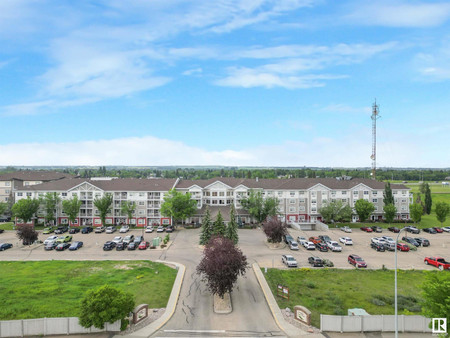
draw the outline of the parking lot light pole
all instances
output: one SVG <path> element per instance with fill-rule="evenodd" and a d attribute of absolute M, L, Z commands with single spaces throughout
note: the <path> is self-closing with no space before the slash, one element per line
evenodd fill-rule
<path fill-rule="evenodd" d="M 402 231 L 406 229 L 404 228 L 402 228 L 397 235 L 395 243 L 395 293 L 394 297 L 395 305 L 395 338 L 398 338 L 398 313 L 397 294 L 397 245 L 399 236 Z"/>

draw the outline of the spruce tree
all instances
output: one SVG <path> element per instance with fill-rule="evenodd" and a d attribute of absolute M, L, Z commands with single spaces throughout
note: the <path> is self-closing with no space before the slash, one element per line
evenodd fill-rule
<path fill-rule="evenodd" d="M 431 191 L 429 186 L 427 182 L 426 186 L 425 197 L 425 211 L 428 215 L 431 213 L 432 203 Z"/>
<path fill-rule="evenodd" d="M 215 221 L 214 220 L 213 227 L 213 235 L 218 236 L 225 236 L 225 230 L 226 230 L 224 221 L 220 211 L 219 211 Z"/>
<path fill-rule="evenodd" d="M 212 226 L 211 217 L 210 213 L 209 208 L 206 208 L 206 212 L 205 215 L 202 220 L 202 225 L 200 237 L 200 245 L 206 245 L 209 241 L 211 237 L 212 233 Z"/>
<path fill-rule="evenodd" d="M 390 182 L 387 182 L 385 185 L 385 190 L 383 194 L 384 196 L 384 203 L 385 205 L 392 204 L 394 205 L 394 199 L 392 191 L 390 184 Z"/>
<path fill-rule="evenodd" d="M 238 236 L 238 230 L 237 232 L 238 225 L 236 221 L 235 210 L 234 204 L 231 205 L 230 216 L 230 221 L 228 224 L 227 229 L 226 227 L 225 237 L 229 239 L 235 244 L 237 244 L 239 239 Z"/>

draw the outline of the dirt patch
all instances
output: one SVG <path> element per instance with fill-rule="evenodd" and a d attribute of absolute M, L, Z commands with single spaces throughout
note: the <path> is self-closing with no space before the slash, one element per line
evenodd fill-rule
<path fill-rule="evenodd" d="M 222 298 L 216 294 L 214 296 L 214 312 L 216 313 L 223 314 L 227 314 L 232 312 L 232 310 L 231 297 L 229 293 L 226 293 L 223 298 Z"/>
<path fill-rule="evenodd" d="M 131 270 L 135 267 L 127 265 L 124 264 L 120 265 L 118 264 L 114 266 L 114 269 L 127 270 Z"/>
<path fill-rule="evenodd" d="M 286 245 L 284 242 L 276 243 L 271 243 L 266 241 L 265 243 L 268 248 L 274 250 L 283 249 L 287 246 Z"/>

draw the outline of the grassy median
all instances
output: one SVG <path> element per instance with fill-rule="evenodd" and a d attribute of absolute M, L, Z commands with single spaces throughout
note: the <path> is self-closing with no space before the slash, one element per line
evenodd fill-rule
<path fill-rule="evenodd" d="M 371 315 L 384 314 L 394 314 L 394 270 L 358 270 L 318 269 L 300 268 L 302 269 L 287 270 L 269 269 L 265 277 L 281 309 L 289 307 L 292 311 L 295 305 L 304 305 L 312 312 L 312 326 L 320 327 L 320 314 L 339 315 L 347 315 L 347 310 L 351 308 L 363 308 Z M 425 280 L 426 273 L 442 273 L 438 271 L 429 272 L 412 270 L 398 270 L 398 297 L 399 314 L 421 314 L 421 290 L 420 286 Z M 289 288 L 289 300 L 278 297 L 276 288 L 278 283 Z"/>
<path fill-rule="evenodd" d="M 0 320 L 24 319 L 50 317 L 78 316 L 79 304 L 87 290 L 107 284 L 117 287 L 134 295 L 136 304 L 146 303 L 151 308 L 160 308 L 166 306 L 176 275 L 176 270 L 162 264 L 148 261 L 40 261 L 36 262 L 0 262 Z"/>

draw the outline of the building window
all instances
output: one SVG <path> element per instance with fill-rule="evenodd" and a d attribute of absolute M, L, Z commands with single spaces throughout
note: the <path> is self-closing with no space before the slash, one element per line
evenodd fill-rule
<path fill-rule="evenodd" d="M 397 191 L 393 191 L 393 195 L 397 195 Z"/>
<path fill-rule="evenodd" d="M 405 195 L 406 195 L 406 191 L 402 191 L 402 194 Z"/>
<path fill-rule="evenodd" d="M 26 195 L 27 197 L 31 197 L 32 195 L 32 193 L 31 192 L 27 192 Z"/>
<path fill-rule="evenodd" d="M 294 199 L 290 199 L 289 203 L 290 201 L 290 204 L 295 204 L 296 200 Z"/>
<path fill-rule="evenodd" d="M 341 191 L 341 192 L 342 195 L 346 195 L 347 193 L 347 191 Z"/>
<path fill-rule="evenodd" d="M 305 211 L 305 206 L 300 206 L 299 209 L 301 211 Z"/>
<path fill-rule="evenodd" d="M 318 210 L 314 207 L 312 208 L 311 209 L 312 212 L 316 212 Z"/>
<path fill-rule="evenodd" d="M 376 211 L 377 213 L 378 209 L 378 205 L 377 207 L 376 205 L 374 211 Z"/>
<path fill-rule="evenodd" d="M 296 210 L 296 208 L 294 207 L 290 207 L 289 210 L 289 212 L 295 212 Z"/>
<path fill-rule="evenodd" d="M 144 197 L 145 195 L 145 193 L 141 192 L 139 193 L 139 197 Z"/>
<path fill-rule="evenodd" d="M 5 184 L 5 186 L 10 186 L 11 184 L 11 182 L 10 181 L 6 181 Z"/>
<path fill-rule="evenodd" d="M 373 191 L 372 194 L 375 196 L 377 196 L 378 192 L 377 191 Z"/>
<path fill-rule="evenodd" d="M 144 201 L 139 201 L 139 206 L 144 206 Z"/>
<path fill-rule="evenodd" d="M 212 194 L 213 197 L 217 197 L 218 195 L 217 191 L 213 191 Z"/>
<path fill-rule="evenodd" d="M 402 206 L 401 209 L 403 211 L 407 210 L 406 209 L 406 206 Z"/>
<path fill-rule="evenodd" d="M 305 191 L 299 191 L 299 195 L 304 195 L 305 193 Z"/>
<path fill-rule="evenodd" d="M 312 200 L 311 201 L 312 204 L 314 204 L 318 202 L 314 199 Z"/>
<path fill-rule="evenodd" d="M 219 191 L 219 196 L 225 196 L 225 192 L 221 191 L 220 193 Z"/>
<path fill-rule="evenodd" d="M 8 194 L 10 193 L 10 190 L 5 190 L 5 193 Z"/>
<path fill-rule="evenodd" d="M 406 199 L 402 199 L 401 201 L 402 203 L 406 203 Z"/>
<path fill-rule="evenodd" d="M 21 192 L 17 193 L 17 196 L 23 196 L 23 194 L 24 193 Z"/>
<path fill-rule="evenodd" d="M 29 186 L 29 182 L 25 182 L 24 186 L 25 184 L 25 186 Z"/>
<path fill-rule="evenodd" d="M 322 191 L 322 196 L 327 195 L 327 191 Z"/>
<path fill-rule="evenodd" d="M 316 197 L 316 193 L 314 190 L 312 193 L 311 191 L 311 196 L 314 197 Z"/>
<path fill-rule="evenodd" d="M 345 198 L 340 200 L 345 203 L 347 202 L 347 199 L 346 200 Z"/>
<path fill-rule="evenodd" d="M 355 191 L 357 190 L 353 191 L 353 195 L 358 195 L 359 193 L 359 191 Z"/>
<path fill-rule="evenodd" d="M 299 203 L 305 203 L 305 199 L 301 198 L 300 200 L 299 198 Z"/>
<path fill-rule="evenodd" d="M 290 191 L 290 197 L 295 197 L 295 191 Z"/>
<path fill-rule="evenodd" d="M 373 199 L 372 200 L 373 203 L 377 203 L 378 201 L 379 200 L 375 198 Z"/>
<path fill-rule="evenodd" d="M 281 197 L 283 196 L 283 192 L 282 191 L 278 191 L 278 196 Z"/>

